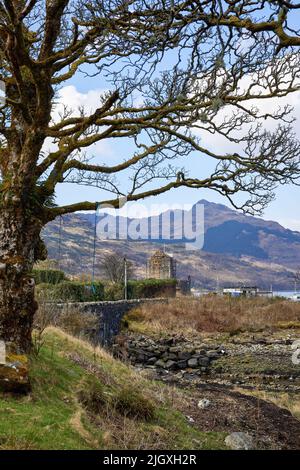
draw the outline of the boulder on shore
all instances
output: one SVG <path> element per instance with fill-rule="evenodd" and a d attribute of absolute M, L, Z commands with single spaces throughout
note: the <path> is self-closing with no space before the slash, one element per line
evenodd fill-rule
<path fill-rule="evenodd" d="M 253 448 L 253 441 L 252 437 L 248 434 L 243 432 L 233 432 L 225 438 L 225 444 L 230 448 L 234 450 L 252 450 Z"/>

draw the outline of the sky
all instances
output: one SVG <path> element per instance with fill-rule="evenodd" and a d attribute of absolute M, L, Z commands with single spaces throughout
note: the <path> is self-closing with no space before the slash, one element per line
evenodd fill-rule
<path fill-rule="evenodd" d="M 161 203 L 164 208 L 173 206 L 177 204 L 189 207 L 201 199 L 205 199 L 209 201 L 224 204 L 230 207 L 230 203 L 223 197 L 209 190 L 180 188 L 154 198 L 150 198 L 139 203 L 134 203 L 129 206 L 131 216 L 143 216 L 150 212 L 155 213 L 162 211 L 157 207 Z M 60 91 L 59 101 L 75 109 L 83 105 L 86 109 L 91 111 L 97 107 L 98 98 L 106 85 L 99 77 L 86 77 L 82 74 L 76 74 Z M 280 186 L 276 191 L 276 198 L 264 212 L 263 219 L 276 221 L 287 228 L 300 231 L 300 212 L 299 208 L 300 192 L 300 187 L 292 185 Z M 85 200 L 94 201 L 100 201 L 108 197 L 101 190 L 94 188 L 65 183 L 58 186 L 56 194 L 58 204 L 63 205 Z M 124 141 L 120 144 L 112 146 L 109 140 L 96 144 L 90 151 L 97 163 L 121 161 L 130 155 L 131 148 L 129 144 Z M 293 115 L 297 118 L 294 127 L 296 134 L 300 140 L 300 92 L 296 92 L 280 100 L 264 100 L 264 109 L 272 110 L 280 104 L 292 104 L 294 108 Z M 205 146 L 219 154 L 229 149 L 228 143 L 216 135 L 212 136 L 206 135 Z M 192 177 L 193 171 L 199 163 L 199 155 L 194 154 L 185 163 Z M 205 160 L 201 160 L 201 165 L 206 165 Z"/>

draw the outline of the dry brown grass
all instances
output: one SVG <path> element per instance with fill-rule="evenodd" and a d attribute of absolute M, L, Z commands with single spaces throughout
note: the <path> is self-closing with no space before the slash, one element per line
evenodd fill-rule
<path fill-rule="evenodd" d="M 267 327 L 274 328 L 300 328 L 300 304 L 285 300 L 264 298 L 236 298 L 216 296 L 204 296 L 200 298 L 183 297 L 170 300 L 168 304 L 156 304 L 143 306 L 129 314 L 127 318 L 130 328 L 140 331 L 161 333 L 166 331 L 176 333 L 189 332 L 227 332 L 232 333 L 242 331 L 251 331 L 263 329 Z"/>

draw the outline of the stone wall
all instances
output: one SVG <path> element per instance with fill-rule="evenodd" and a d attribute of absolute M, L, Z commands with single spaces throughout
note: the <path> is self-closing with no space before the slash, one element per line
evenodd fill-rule
<path fill-rule="evenodd" d="M 175 336 L 166 338 L 159 338 L 155 339 L 142 335 L 128 333 L 126 336 L 117 338 L 113 348 L 114 355 L 119 358 L 129 360 L 132 364 L 143 367 L 156 368 L 173 371 L 174 370 L 193 369 L 200 374 L 207 373 L 212 362 L 222 357 L 225 353 L 224 347 L 220 346 L 215 349 L 211 349 L 206 345 L 201 344 L 201 341 L 190 341 L 182 337 Z"/>
<path fill-rule="evenodd" d="M 78 303 L 74 302 L 59 304 L 59 308 L 64 308 L 75 309 L 83 312 L 84 313 L 94 314 L 97 319 L 97 325 L 95 330 L 89 332 L 89 334 L 94 343 L 99 345 L 108 347 L 112 345 L 114 337 L 120 333 L 121 322 L 126 313 L 142 304 L 149 303 L 168 303 L 168 298 L 154 298 L 152 299 L 135 299 L 131 300 L 109 301 Z"/>

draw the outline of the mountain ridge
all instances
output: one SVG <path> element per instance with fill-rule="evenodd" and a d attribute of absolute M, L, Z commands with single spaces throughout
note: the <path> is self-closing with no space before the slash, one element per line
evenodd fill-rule
<path fill-rule="evenodd" d="M 194 286 L 214 288 L 217 283 L 221 285 L 232 283 L 254 283 L 263 288 L 269 288 L 270 284 L 279 289 L 291 289 L 293 285 L 292 277 L 294 272 L 300 267 L 300 233 L 283 227 L 279 223 L 252 216 L 247 216 L 224 205 L 210 202 L 202 199 L 198 203 L 203 204 L 205 212 L 205 222 L 204 229 L 205 233 L 203 250 L 195 251 L 185 248 L 185 244 L 173 240 L 167 245 L 167 249 L 173 253 L 177 260 L 179 278 L 184 278 L 188 275 L 192 275 Z M 63 269 L 72 274 L 89 274 L 91 270 L 94 233 L 95 214 L 78 213 L 64 216 L 60 243 L 59 239 L 59 220 L 49 223 L 44 230 L 43 235 L 49 251 L 50 258 L 58 259 L 61 253 L 60 265 Z M 151 242 L 147 240 L 138 241 L 114 240 L 97 240 L 96 263 L 97 275 L 101 277 L 101 259 L 105 253 L 119 251 L 130 258 L 136 266 L 136 277 L 142 277 L 146 275 L 146 266 L 147 258 L 159 247 L 163 247 L 164 243 L 160 238 L 157 242 Z M 143 222 L 149 223 L 149 219 L 144 217 Z M 160 215 L 155 219 L 159 223 Z M 181 227 L 174 227 L 175 232 Z M 110 216 L 112 221 L 115 216 Z"/>

